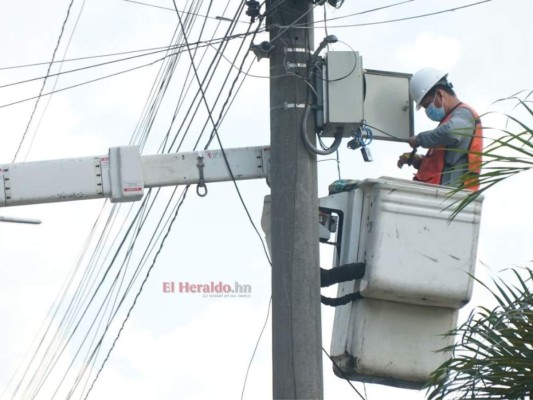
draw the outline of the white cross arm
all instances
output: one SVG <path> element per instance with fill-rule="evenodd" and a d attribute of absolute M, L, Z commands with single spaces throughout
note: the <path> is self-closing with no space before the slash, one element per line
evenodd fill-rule
<path fill-rule="evenodd" d="M 240 148 L 223 150 L 214 150 L 141 156 L 137 146 L 122 146 L 109 149 L 109 155 L 7 164 L 0 164 L 0 207 L 57 202 L 103 198 L 110 198 L 112 202 L 136 201 L 142 198 L 145 188 L 190 184 L 198 184 L 202 186 L 206 183 L 250 179 L 268 178 L 270 159 L 270 148 L 266 146 Z"/>

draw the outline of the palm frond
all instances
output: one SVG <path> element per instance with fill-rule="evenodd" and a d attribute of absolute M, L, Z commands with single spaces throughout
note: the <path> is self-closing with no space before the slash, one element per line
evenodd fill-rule
<path fill-rule="evenodd" d="M 455 209 L 449 217 L 451 221 L 463 210 L 474 201 L 495 185 L 513 176 L 533 169 L 533 127 L 531 127 L 533 119 L 533 102 L 527 99 L 533 96 L 533 91 L 521 91 L 509 97 L 497 100 L 495 103 L 510 101 L 515 103 L 513 111 L 517 113 L 521 111 L 526 115 L 520 117 L 510 114 L 491 112 L 483 114 L 482 118 L 494 114 L 503 115 L 506 119 L 506 127 L 500 129 L 492 127 L 483 129 L 483 138 L 487 144 L 480 154 L 482 156 L 481 171 L 479 178 L 480 189 L 475 192 L 470 192 L 465 196 L 457 198 L 456 194 L 469 187 L 462 187 L 451 190 L 449 194 L 450 198 L 455 197 L 455 200 L 447 207 Z M 467 183 L 468 173 L 460 179 Z M 466 165 L 459 165 L 458 169 L 466 169 Z M 461 135 L 460 131 L 454 134 Z M 495 138 L 490 134 L 496 134 Z"/>
<path fill-rule="evenodd" d="M 456 343 L 440 351 L 452 351 L 452 357 L 440 366 L 432 375 L 426 386 L 428 390 L 428 399 L 454 399 L 463 398 L 520 400 L 533 393 L 533 271 L 529 268 L 512 268 L 515 284 L 502 279 L 493 279 L 490 286 L 478 280 L 497 302 L 497 306 L 492 309 L 481 307 L 472 312 L 464 324 L 446 334 L 458 338 Z"/>

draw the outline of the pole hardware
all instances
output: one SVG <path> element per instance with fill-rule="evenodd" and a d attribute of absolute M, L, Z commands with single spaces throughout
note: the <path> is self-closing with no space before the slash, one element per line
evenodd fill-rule
<path fill-rule="evenodd" d="M 205 183 L 204 172 L 204 155 L 202 151 L 197 152 L 197 165 L 199 173 L 199 181 L 196 188 L 196 192 L 199 197 L 204 197 L 207 195 L 208 191 Z"/>
<path fill-rule="evenodd" d="M 249 49 L 253 52 L 259 62 L 262 58 L 269 58 L 269 56 L 274 47 L 269 41 L 264 41 L 259 44 L 260 45 L 252 44 Z"/>
<path fill-rule="evenodd" d="M 248 8 L 246 12 L 246 15 L 250 16 L 251 20 L 251 23 L 254 23 L 256 19 L 260 14 L 260 3 L 256 0 L 250 0 L 245 3 Z"/>

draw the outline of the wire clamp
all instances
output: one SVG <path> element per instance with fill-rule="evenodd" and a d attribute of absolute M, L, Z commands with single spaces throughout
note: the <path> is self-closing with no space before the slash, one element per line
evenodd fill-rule
<path fill-rule="evenodd" d="M 285 66 L 287 70 L 292 69 L 303 68 L 307 68 L 307 63 L 296 63 L 286 62 Z"/>
<path fill-rule="evenodd" d="M 286 54 L 290 52 L 295 53 L 301 53 L 312 54 L 312 52 L 311 50 L 307 48 L 293 47 L 284 47 L 284 53 Z"/>
<path fill-rule="evenodd" d="M 283 105 L 283 109 L 286 110 L 293 108 L 306 108 L 307 104 L 303 103 L 290 103 L 284 102 Z"/>
<path fill-rule="evenodd" d="M 196 192 L 199 197 L 204 197 L 207 195 L 208 191 L 205 183 L 204 172 L 204 155 L 202 151 L 197 152 L 197 165 L 199 172 L 199 181 L 196 188 Z"/>

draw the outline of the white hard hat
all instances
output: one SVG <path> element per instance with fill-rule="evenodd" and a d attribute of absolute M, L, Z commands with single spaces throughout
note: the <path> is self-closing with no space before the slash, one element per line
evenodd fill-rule
<path fill-rule="evenodd" d="M 410 81 L 409 88 L 411 98 L 415 101 L 417 111 L 421 107 L 420 103 L 427 93 L 440 81 L 448 76 L 448 74 L 442 71 L 432 68 L 424 68 L 413 75 Z"/>

